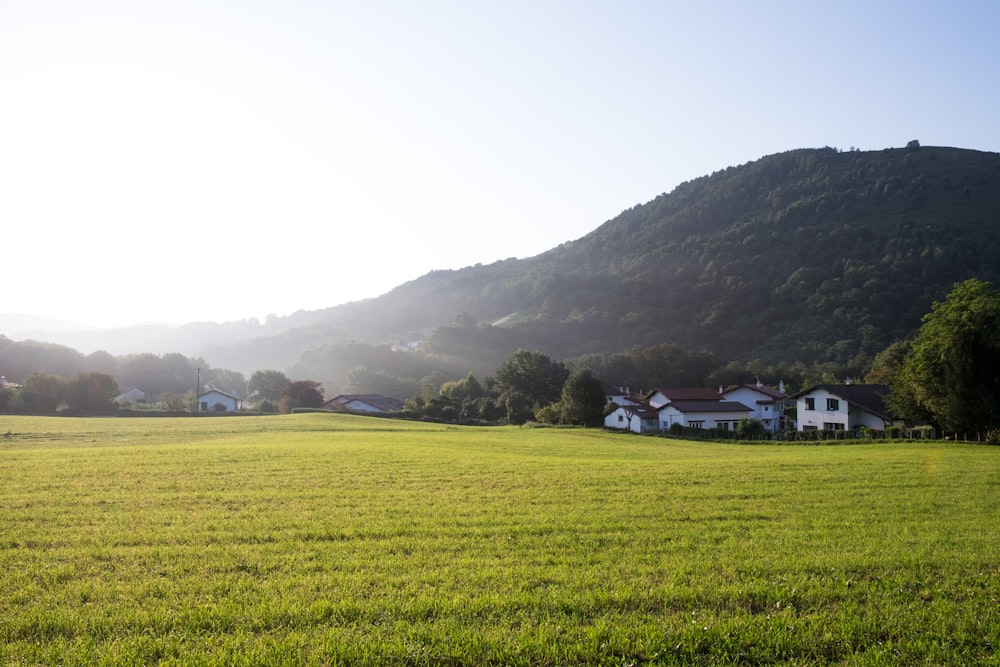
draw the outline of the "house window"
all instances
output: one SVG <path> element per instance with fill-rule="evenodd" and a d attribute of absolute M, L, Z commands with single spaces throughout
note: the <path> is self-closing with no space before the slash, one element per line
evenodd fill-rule
<path fill-rule="evenodd" d="M 624 416 L 620 414 L 618 416 L 618 422 L 620 423 L 624 421 Z"/>
<path fill-rule="evenodd" d="M 205 402 L 201 402 L 201 404 L 200 411 L 207 412 L 208 410 L 208 401 L 203 401 Z"/>
<path fill-rule="evenodd" d="M 705 421 L 690 421 L 689 424 L 690 428 L 695 428 L 699 429 L 703 428 L 704 422 Z"/>
<path fill-rule="evenodd" d="M 718 423 L 718 427 L 723 430 L 730 430 L 730 423 L 726 421 L 719 421 Z"/>
<path fill-rule="evenodd" d="M 811 431 L 818 430 L 818 427 L 814 425 L 803 425 L 803 431 Z"/>
<path fill-rule="evenodd" d="M 824 430 L 841 431 L 845 430 L 845 425 L 842 423 L 838 423 L 824 422 L 823 426 Z"/>
<path fill-rule="evenodd" d="M 827 398 L 827 411 L 835 411 L 839 410 L 839 400 L 834 398 Z"/>
<path fill-rule="evenodd" d="M 804 399 L 805 403 L 805 410 L 815 410 L 815 399 L 812 397 L 808 397 Z"/>

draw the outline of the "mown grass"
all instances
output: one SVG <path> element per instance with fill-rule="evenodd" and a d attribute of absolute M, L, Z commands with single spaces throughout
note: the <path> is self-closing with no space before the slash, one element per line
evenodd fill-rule
<path fill-rule="evenodd" d="M 317 414 L 254 418 L 88 420 L 0 417 L 0 664 L 523 664 L 999 664 L 1000 615 L 1000 448 L 940 443 L 820 446 L 725 445 L 633 437 L 581 430 L 463 428 Z"/>

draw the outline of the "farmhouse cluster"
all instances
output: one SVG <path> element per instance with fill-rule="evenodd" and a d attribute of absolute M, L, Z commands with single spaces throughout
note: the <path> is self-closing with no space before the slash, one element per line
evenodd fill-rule
<path fill-rule="evenodd" d="M 639 434 L 667 432 L 676 427 L 736 431 L 742 420 L 755 420 L 767 434 L 795 430 L 851 431 L 862 428 L 881 432 L 894 423 L 884 400 L 890 389 L 882 384 L 819 384 L 794 394 L 786 393 L 782 384 L 776 390 L 759 382 L 715 389 L 699 387 L 659 388 L 639 396 L 623 388 L 605 388 L 607 401 L 617 407 L 604 418 L 604 426 L 609 429 L 624 430 Z M 374 394 L 342 394 L 323 402 L 323 409 L 340 412 L 393 413 L 403 409 L 403 402 L 391 397 Z M 199 395 L 198 404 L 201 412 L 237 412 L 243 408 L 243 400 L 232 393 L 211 389 Z M 122 394 L 118 400 L 142 400 L 137 389 Z"/>
<path fill-rule="evenodd" d="M 630 394 L 626 389 L 608 390 L 608 400 L 619 406 L 605 417 L 604 427 L 642 433 L 666 432 L 676 425 L 685 428 L 735 430 L 742 419 L 757 420 L 769 434 L 789 430 L 854 430 L 862 427 L 882 432 L 893 423 L 883 397 L 888 393 L 888 387 L 878 384 L 820 384 L 789 396 L 781 385 L 777 390 L 758 383 L 715 389 L 707 388 L 658 388 L 640 397 Z"/>

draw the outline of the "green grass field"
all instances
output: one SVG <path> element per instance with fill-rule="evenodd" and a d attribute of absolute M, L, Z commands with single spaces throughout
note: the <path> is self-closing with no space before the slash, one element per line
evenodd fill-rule
<path fill-rule="evenodd" d="M 0 664 L 195 664 L 630 665 L 653 664 L 1000 664 L 1000 448 L 939 442 L 816 446 L 700 444 L 583 430 L 451 427 L 322 414 L 267 417 L 180 419 L 83 419 L 0 417 Z"/>

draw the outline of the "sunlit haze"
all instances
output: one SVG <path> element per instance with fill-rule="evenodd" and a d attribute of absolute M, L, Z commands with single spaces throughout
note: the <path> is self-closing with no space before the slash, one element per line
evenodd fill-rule
<path fill-rule="evenodd" d="M 923 144 L 1000 151 L 998 88 L 1000 2 L 438 2 L 184 2 L 12 2 L 0 4 L 0 255 L 5 277 L 0 309 L 105 326 L 145 322 L 223 321 L 317 309 L 378 295 L 427 272 L 534 255 L 585 234 L 619 213 L 693 178 L 793 148 L 827 146 L 875 150 L 918 140 Z"/>

